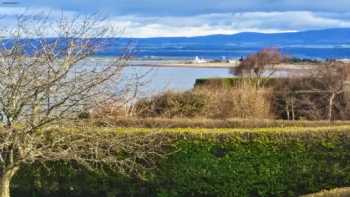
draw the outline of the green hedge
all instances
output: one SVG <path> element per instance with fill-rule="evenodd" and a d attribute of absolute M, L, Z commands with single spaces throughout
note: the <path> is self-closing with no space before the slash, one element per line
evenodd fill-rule
<path fill-rule="evenodd" d="M 282 83 L 287 80 L 283 78 L 250 78 L 236 77 L 232 77 L 230 78 L 204 78 L 196 79 L 194 87 L 209 86 L 221 87 L 226 88 L 236 87 L 243 83 L 244 82 L 249 82 L 255 84 L 256 84 L 258 80 L 260 80 L 267 86 L 273 86 L 278 83 Z"/>
<path fill-rule="evenodd" d="M 23 169 L 14 182 L 13 193 L 17 196 L 135 196 L 157 196 L 161 197 L 180 196 L 244 196 L 253 197 L 262 196 L 271 197 L 276 196 L 291 197 L 337 187 L 350 186 L 350 129 L 347 125 L 330 128 L 304 128 L 231 130 L 227 129 L 171 129 L 165 130 L 161 134 L 175 139 L 174 146 L 177 151 L 161 161 L 158 168 L 148 172 L 145 180 L 141 181 L 131 177 L 127 178 L 112 173 L 102 174 L 89 173 L 72 164 L 60 163 L 49 164 L 53 169 L 48 172 L 44 167 L 40 168 L 36 167 Z"/>

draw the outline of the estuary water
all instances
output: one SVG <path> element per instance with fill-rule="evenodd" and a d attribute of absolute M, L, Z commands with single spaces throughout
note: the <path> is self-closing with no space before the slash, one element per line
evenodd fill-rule
<path fill-rule="evenodd" d="M 135 76 L 145 75 L 140 81 L 141 84 L 139 92 L 140 96 L 149 96 L 157 94 L 168 90 L 175 91 L 182 91 L 191 89 L 194 85 L 196 79 L 201 78 L 233 77 L 230 73 L 228 68 L 207 68 L 173 67 L 151 67 L 135 66 L 125 67 L 123 75 L 128 78 L 132 80 L 134 75 Z"/>
<path fill-rule="evenodd" d="M 139 96 L 143 97 L 155 95 L 168 90 L 175 91 L 181 91 L 190 90 L 194 86 L 196 79 L 203 78 L 207 78 L 232 77 L 232 74 L 229 73 L 229 68 L 215 68 L 193 67 L 188 67 L 184 66 L 178 67 L 170 67 L 159 65 L 152 66 L 153 64 L 147 66 L 137 65 L 132 64 L 133 61 L 131 61 L 126 64 L 122 71 L 121 80 L 121 87 L 125 83 L 131 86 L 137 85 L 137 91 Z M 112 59 L 109 57 L 97 57 L 93 58 L 89 58 L 79 64 L 82 66 L 96 67 L 95 66 L 111 63 Z M 134 88 L 130 87 L 132 89 Z"/>
<path fill-rule="evenodd" d="M 163 67 L 157 66 L 153 67 L 133 66 L 129 66 L 124 69 L 123 75 L 127 78 L 134 76 L 139 76 L 148 73 L 143 79 L 144 85 L 139 87 L 139 91 L 142 95 L 147 96 L 153 95 L 167 90 L 180 91 L 192 89 L 196 79 L 201 78 L 232 77 L 228 68 L 204 68 L 182 67 Z M 236 59 L 243 57 L 260 50 L 263 47 L 219 46 L 212 47 L 204 46 L 183 46 L 179 44 L 175 46 L 164 46 L 157 44 L 158 45 L 145 46 L 139 47 L 134 56 L 139 59 L 168 60 L 192 60 L 196 57 L 214 60 L 220 60 L 224 58 L 231 59 Z M 281 51 L 286 55 L 292 57 L 315 59 L 319 60 L 330 59 L 350 59 L 350 46 L 345 46 L 339 47 L 318 45 L 314 46 L 304 45 L 297 45 L 295 46 L 281 47 Z M 108 50 L 100 54 L 94 59 L 95 63 L 102 63 L 107 59 L 114 55 L 119 55 L 112 53 L 116 50 Z"/>

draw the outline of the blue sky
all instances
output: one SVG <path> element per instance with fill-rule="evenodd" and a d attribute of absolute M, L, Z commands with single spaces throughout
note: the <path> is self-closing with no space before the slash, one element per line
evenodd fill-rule
<path fill-rule="evenodd" d="M 87 15 L 97 12 L 108 17 L 108 24 L 116 26 L 125 30 L 125 35 L 131 37 L 179 36 L 192 36 L 214 34 L 230 34 L 247 31 L 264 32 L 276 32 L 297 31 L 328 28 L 350 27 L 350 0 L 6 0 L 9 1 L 18 1 L 17 5 L 8 6 L 4 5 L 0 6 L 0 15 L 5 15 L 11 17 L 26 10 L 35 12 L 46 11 L 53 13 L 58 12 L 63 12 L 70 16 L 79 15 Z"/>

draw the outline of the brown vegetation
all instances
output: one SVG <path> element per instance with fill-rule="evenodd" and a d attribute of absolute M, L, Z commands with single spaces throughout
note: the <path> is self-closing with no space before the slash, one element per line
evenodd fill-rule
<path fill-rule="evenodd" d="M 146 118 L 152 117 L 173 118 L 177 117 L 178 118 L 184 118 L 182 117 L 192 118 L 198 116 L 202 114 L 204 105 L 206 100 L 204 96 L 193 92 L 188 91 L 188 92 L 179 93 L 171 92 L 167 92 L 163 94 L 155 96 L 151 98 L 147 98 L 139 101 L 135 104 L 135 112 L 138 117 Z"/>
<path fill-rule="evenodd" d="M 78 125 L 80 124 L 86 127 L 94 126 L 101 127 L 110 127 L 133 128 L 267 128 L 274 127 L 278 128 L 291 127 L 324 127 L 346 125 L 350 125 L 350 121 L 335 121 L 331 122 L 327 121 L 299 121 L 282 120 L 260 119 L 218 119 L 196 118 L 171 118 L 173 119 L 165 118 L 145 118 L 133 117 L 119 118 L 121 117 L 113 118 L 110 117 L 109 119 L 104 118 L 98 119 L 83 120 L 73 123 Z M 67 125 L 66 121 L 63 125 Z"/>
<path fill-rule="evenodd" d="M 255 84 L 247 83 L 241 83 L 238 87 L 232 88 L 219 88 L 209 89 L 204 87 L 193 90 L 206 98 L 206 102 L 204 108 L 204 117 L 217 119 L 228 118 L 259 119 L 270 119 L 272 118 L 270 102 L 271 91 L 267 88 L 258 88 Z"/>
<path fill-rule="evenodd" d="M 115 87 L 120 82 L 122 69 L 129 58 L 129 49 L 122 50 L 123 55 L 110 59 L 110 62 L 94 66 L 82 66 L 88 59 L 104 47 L 104 43 L 88 38 L 103 37 L 109 32 L 109 27 L 101 27 L 99 18 L 86 17 L 70 19 L 62 16 L 55 24 L 40 17 L 18 16 L 15 28 L 8 30 L 9 40 L 0 46 L 0 113 L 4 126 L 0 131 L 0 197 L 9 197 L 11 180 L 21 167 L 35 163 L 44 164 L 49 161 L 68 161 L 83 165 L 88 169 L 96 169 L 102 165 L 123 173 L 138 171 L 143 164 L 151 165 L 150 159 L 158 155 L 160 148 L 152 149 L 146 144 L 164 143 L 149 136 L 138 137 L 107 135 L 101 135 L 87 131 L 71 132 L 64 132 L 60 129 L 54 130 L 48 128 L 55 123 L 77 117 L 80 111 L 88 110 L 97 103 L 103 103 L 116 96 Z M 49 26 L 57 33 L 58 38 L 46 39 L 38 39 L 37 43 L 33 43 L 26 37 L 42 37 L 44 33 L 43 29 Z M 121 152 L 124 157 L 117 157 Z M 119 96 L 124 97 L 122 90 Z"/>
<path fill-rule="evenodd" d="M 330 121 L 339 120 L 346 120 L 350 119 L 350 114 L 348 108 L 350 107 L 349 86 L 347 82 L 349 75 L 349 65 L 344 63 L 331 61 L 321 63 L 315 68 L 300 76 L 296 75 L 290 76 L 286 78 L 275 78 L 271 80 L 264 78 L 257 79 L 252 77 L 237 79 L 227 82 L 227 79 L 223 79 L 223 82 L 216 79 L 212 84 L 210 80 L 196 86 L 193 90 L 181 93 L 168 92 L 149 98 L 138 101 L 133 107 L 135 116 L 143 118 L 155 117 L 162 118 L 199 118 L 222 119 L 238 118 L 247 119 L 275 119 L 298 120 L 326 120 Z M 270 83 L 260 83 L 267 80 Z"/>
<path fill-rule="evenodd" d="M 350 196 L 350 188 L 338 188 L 333 190 L 320 192 L 315 194 L 311 194 L 302 196 L 300 197 L 346 197 Z"/>
<path fill-rule="evenodd" d="M 269 119 L 272 118 L 270 100 L 271 93 L 270 89 L 264 88 L 259 88 L 254 85 L 248 84 L 241 84 L 241 86 L 236 88 L 221 88 L 213 89 L 204 87 L 195 89 L 195 90 L 182 93 L 167 92 L 163 94 L 142 100 L 136 103 L 135 112 L 136 116 L 143 118 L 155 117 L 168 118 L 210 118 L 217 119 L 240 118 L 248 119 L 253 118 Z"/>
<path fill-rule="evenodd" d="M 235 75 L 242 76 L 246 76 L 250 77 L 259 78 L 263 77 L 263 76 L 268 68 L 272 71 L 274 66 L 282 62 L 284 58 L 279 49 L 273 48 L 266 48 L 254 54 L 250 55 L 246 58 L 242 60 L 238 66 L 239 67 L 233 68 L 232 68 L 230 72 Z M 266 77 L 267 77 L 271 76 L 274 72 L 270 72 Z"/>
<path fill-rule="evenodd" d="M 335 62 L 325 62 L 320 64 L 306 75 L 300 76 L 293 76 L 286 79 L 275 84 L 274 89 L 274 101 L 275 111 L 279 117 L 291 120 L 301 119 L 316 120 L 342 120 L 350 118 L 347 108 L 349 107 L 348 87 L 346 86 L 349 75 L 349 65 L 339 62 Z"/>

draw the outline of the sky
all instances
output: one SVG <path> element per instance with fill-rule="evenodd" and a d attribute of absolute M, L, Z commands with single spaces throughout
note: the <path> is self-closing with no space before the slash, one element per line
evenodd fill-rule
<path fill-rule="evenodd" d="M 270 33 L 300 31 L 330 28 L 341 28 L 350 27 L 350 0 L 5 0 L 0 0 L 0 16 L 6 16 L 10 25 L 11 18 L 24 12 L 33 12 L 42 13 L 42 11 L 51 13 L 53 17 L 59 13 L 63 13 L 72 17 L 79 15 L 90 15 L 96 13 L 100 15 L 106 16 L 108 25 L 112 25 L 124 30 L 123 33 L 125 37 L 153 37 L 176 36 L 197 36 L 215 34 L 233 34 L 241 32 L 257 32 Z M 17 4 L 8 4 L 8 2 L 17 2 Z"/>

